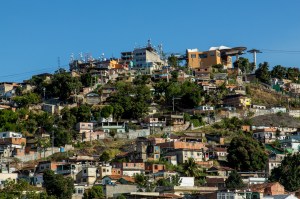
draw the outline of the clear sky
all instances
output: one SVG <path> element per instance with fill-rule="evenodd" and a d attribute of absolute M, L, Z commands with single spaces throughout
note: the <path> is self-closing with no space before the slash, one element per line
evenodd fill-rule
<path fill-rule="evenodd" d="M 271 66 L 279 64 L 286 66 L 300 66 L 300 0 L 250 0 L 246 1 L 236 0 L 216 0 L 212 1 L 206 0 L 108 0 L 53 0 L 49 1 L 33 0 L 25 0 L 13 1 L 1 1 L 0 12 L 0 81 L 20 81 L 38 73 L 55 71 L 58 67 L 58 57 L 60 57 L 60 66 L 67 66 L 72 52 L 76 57 L 80 52 L 91 53 L 94 57 L 98 57 L 103 53 L 108 57 L 119 57 L 121 51 L 131 51 L 135 45 L 144 45 L 150 37 L 154 46 L 162 42 L 165 52 L 174 52 L 183 53 L 188 48 L 197 48 L 201 50 L 207 50 L 212 46 L 224 45 L 229 47 L 244 46 L 249 49 L 256 48 L 264 52 L 257 57 L 258 62 L 268 61 Z M 250 54 L 245 56 L 251 58 Z"/>

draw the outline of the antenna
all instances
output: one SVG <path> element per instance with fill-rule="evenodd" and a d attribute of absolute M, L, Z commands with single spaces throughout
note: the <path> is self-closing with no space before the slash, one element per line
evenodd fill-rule
<path fill-rule="evenodd" d="M 79 56 L 81 61 L 83 61 L 83 55 L 81 51 L 79 54 Z"/>
<path fill-rule="evenodd" d="M 74 60 L 74 55 L 75 54 L 71 53 L 70 58 L 70 62 L 73 62 Z"/>
<path fill-rule="evenodd" d="M 147 47 L 152 47 L 151 41 L 150 37 L 148 40 L 148 44 Z"/>

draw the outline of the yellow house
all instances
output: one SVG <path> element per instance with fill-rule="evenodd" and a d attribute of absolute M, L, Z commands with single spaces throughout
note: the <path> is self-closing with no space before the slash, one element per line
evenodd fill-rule
<path fill-rule="evenodd" d="M 187 49 L 186 53 L 187 57 L 187 63 L 190 68 L 205 68 L 210 67 L 214 65 L 221 64 L 226 68 L 228 68 L 232 67 L 232 60 L 230 56 L 225 55 L 221 55 L 221 52 L 218 50 L 214 50 L 199 52 L 198 49 Z"/>
<path fill-rule="evenodd" d="M 245 108 L 250 107 L 251 103 L 251 98 L 248 97 L 244 95 L 238 94 L 234 95 L 232 95 L 226 96 L 223 100 L 223 104 L 225 104 L 227 106 L 239 108 Z"/>

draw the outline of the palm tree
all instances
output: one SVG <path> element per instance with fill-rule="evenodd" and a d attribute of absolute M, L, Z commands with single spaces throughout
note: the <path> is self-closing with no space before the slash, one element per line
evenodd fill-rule
<path fill-rule="evenodd" d="M 191 177 L 196 177 L 200 176 L 201 170 L 200 166 L 196 164 L 195 160 L 193 158 L 189 158 L 183 165 L 183 171 L 186 176 Z"/>

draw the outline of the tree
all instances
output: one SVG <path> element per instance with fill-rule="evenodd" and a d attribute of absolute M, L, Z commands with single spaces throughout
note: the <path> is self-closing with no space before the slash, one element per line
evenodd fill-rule
<path fill-rule="evenodd" d="M 194 159 L 193 158 L 189 158 L 183 165 L 183 170 L 184 174 L 188 177 L 199 177 L 201 172 L 200 166 L 197 164 L 196 163 Z"/>
<path fill-rule="evenodd" d="M 276 181 L 280 183 L 284 186 L 287 191 L 292 192 L 297 191 L 300 187 L 300 167 L 299 169 L 300 161 L 300 154 L 298 153 L 296 154 L 290 155 L 290 154 L 285 157 L 282 161 L 280 166 L 272 170 L 271 175 L 269 178 L 269 181 L 273 182 L 277 182 Z"/>
<path fill-rule="evenodd" d="M 225 182 L 227 190 L 228 189 L 240 189 L 244 187 L 244 184 L 241 177 L 237 172 L 236 170 L 235 170 L 231 172 L 229 176 L 226 180 Z"/>
<path fill-rule="evenodd" d="M 85 73 L 80 76 L 80 80 L 82 84 L 84 87 L 88 87 L 92 86 L 92 77 L 90 73 Z"/>
<path fill-rule="evenodd" d="M 180 176 L 178 175 L 173 175 L 175 176 L 170 176 L 168 179 L 164 178 L 159 179 L 156 183 L 157 186 L 179 186 L 181 182 Z"/>
<path fill-rule="evenodd" d="M 178 59 L 174 54 L 170 54 L 172 55 L 169 57 L 168 58 L 168 62 L 169 66 L 176 68 L 179 66 Z"/>
<path fill-rule="evenodd" d="M 117 133 L 117 130 L 115 129 L 110 129 L 109 134 L 113 139 Z"/>
<path fill-rule="evenodd" d="M 69 177 L 65 178 L 61 175 L 59 174 L 55 174 L 54 171 L 50 170 L 46 170 L 44 173 L 43 177 L 44 181 L 44 187 L 45 187 L 48 194 L 56 196 L 59 199 L 71 199 L 73 194 L 74 186 L 73 179 Z"/>
<path fill-rule="evenodd" d="M 200 87 L 193 83 L 188 81 L 185 81 L 181 86 L 182 95 L 181 99 L 181 103 L 183 107 L 189 108 L 193 108 L 196 106 L 198 106 L 201 100 L 201 93 L 202 89 Z"/>
<path fill-rule="evenodd" d="M 103 193 L 103 189 L 102 186 L 94 186 L 90 189 L 86 189 L 83 196 L 83 199 L 103 199 L 105 198 Z"/>
<path fill-rule="evenodd" d="M 228 151 L 228 155 L 227 157 L 229 166 L 239 171 L 261 171 L 265 169 L 267 158 L 267 156 L 264 150 L 264 146 L 262 144 L 250 137 L 243 136 L 239 136 L 233 138 L 227 151 Z"/>
<path fill-rule="evenodd" d="M 108 152 L 104 151 L 99 158 L 100 161 L 103 162 L 108 162 L 110 158 L 110 156 Z"/>
<path fill-rule="evenodd" d="M 77 122 L 87 122 L 91 121 L 91 117 L 92 117 L 91 113 L 91 109 L 89 105 L 84 104 L 82 105 L 78 108 L 78 110 L 76 114 Z"/>
<path fill-rule="evenodd" d="M 121 194 L 122 195 L 117 196 L 117 199 L 126 199 L 126 197 L 125 196 Z"/>
<path fill-rule="evenodd" d="M 268 62 L 263 62 L 265 63 L 260 63 L 258 68 L 255 72 L 256 78 L 257 78 L 262 82 L 267 84 L 271 83 L 270 82 L 271 75 L 269 70 L 269 66 Z"/>
<path fill-rule="evenodd" d="M 243 74 L 247 74 L 253 71 L 254 69 L 254 65 L 250 63 L 248 59 L 247 58 L 239 57 L 239 59 L 238 60 L 234 62 L 234 66 L 235 68 L 239 68 Z"/>
<path fill-rule="evenodd" d="M 28 107 L 28 105 L 32 104 L 36 104 L 40 102 L 41 100 L 40 96 L 38 94 L 34 93 L 28 93 L 21 96 L 12 97 L 14 98 L 12 100 L 19 106 L 17 107 Z"/>
<path fill-rule="evenodd" d="M 144 192 L 149 192 L 153 191 L 154 187 L 155 189 L 155 185 L 154 183 L 149 181 L 149 176 L 145 176 L 144 174 L 135 174 L 134 177 L 136 184 L 138 185 L 139 191 L 143 192 L 146 191 Z"/>
<path fill-rule="evenodd" d="M 275 65 L 277 66 L 274 66 L 271 72 L 271 75 L 273 78 L 277 78 L 282 80 L 282 79 L 286 78 L 287 74 L 287 69 L 284 67 L 280 65 Z"/>
<path fill-rule="evenodd" d="M 114 110 L 112 106 L 108 105 L 109 106 L 104 106 L 101 110 L 101 117 L 106 118 L 107 118 L 112 115 Z"/>
<path fill-rule="evenodd" d="M 71 74 L 62 69 L 59 70 L 54 73 L 51 83 L 48 85 L 47 86 L 46 90 L 54 97 L 59 97 L 61 101 L 67 100 L 70 96 L 72 94 L 79 92 L 82 86 L 82 85 L 78 78 L 74 77 L 71 76 Z"/>

